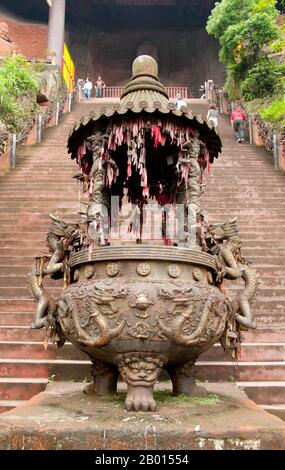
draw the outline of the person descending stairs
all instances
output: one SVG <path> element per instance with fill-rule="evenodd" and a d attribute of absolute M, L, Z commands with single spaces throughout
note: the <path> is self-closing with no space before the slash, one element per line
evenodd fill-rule
<path fill-rule="evenodd" d="M 30 325 L 33 319 L 34 305 L 27 286 L 27 275 L 33 265 L 34 259 L 41 251 L 46 252 L 46 232 L 50 222 L 49 213 L 56 213 L 68 218 L 79 212 L 79 203 L 75 195 L 80 190 L 73 176 L 78 171 L 76 163 L 69 158 L 66 147 L 70 127 L 84 115 L 88 115 L 97 105 L 91 102 L 78 104 L 71 113 L 63 117 L 58 127 L 47 130 L 43 142 L 36 146 L 22 146 L 17 150 L 17 167 L 0 180 L 0 412 L 6 412 L 44 389 L 51 380 L 83 380 L 89 376 L 89 358 L 68 343 L 60 351 L 50 344 L 46 349 L 45 330 L 30 330 Z M 274 170 L 272 157 L 265 149 L 235 142 L 229 118 L 219 117 L 219 129 L 224 146 L 222 155 L 212 167 L 206 178 L 207 190 L 203 199 L 203 208 L 209 211 L 211 223 L 238 216 L 238 224 L 243 242 L 243 255 L 251 261 L 260 273 L 261 281 L 258 298 L 252 310 L 257 321 L 257 329 L 245 333 L 241 356 L 238 364 L 223 356 L 222 348 L 218 344 L 202 356 L 197 363 L 197 377 L 201 380 L 221 381 L 236 380 L 249 396 L 267 410 L 285 418 L 285 282 L 283 274 L 285 262 L 285 243 L 284 239 L 285 215 L 284 209 L 285 177 Z M 206 107 L 202 100 L 188 103 L 205 113 Z M 59 287 L 49 284 L 49 292 L 58 292 Z"/>

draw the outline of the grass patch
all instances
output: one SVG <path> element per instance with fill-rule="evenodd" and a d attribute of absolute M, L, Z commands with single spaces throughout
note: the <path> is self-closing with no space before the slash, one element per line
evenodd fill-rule
<path fill-rule="evenodd" d="M 94 399 L 110 403 L 122 403 L 125 401 L 126 397 L 126 393 L 124 392 L 120 392 L 115 395 L 94 396 Z M 92 398 L 92 396 L 88 396 L 88 398 Z"/>
<path fill-rule="evenodd" d="M 177 396 L 173 396 L 166 391 L 154 391 L 154 397 L 158 402 L 164 404 L 168 404 L 167 403 L 176 405 L 182 404 L 206 406 L 216 404 L 219 400 L 218 395 L 214 394 L 210 394 L 206 396 L 202 397 L 198 396 L 188 396 L 183 394 Z"/>
<path fill-rule="evenodd" d="M 154 391 L 154 398 L 159 404 L 186 405 L 190 405 L 209 406 L 214 405 L 220 401 L 218 395 L 214 394 L 210 394 L 206 396 L 202 397 L 198 396 L 187 396 L 183 394 L 178 396 L 172 396 L 170 392 L 166 391 Z M 126 392 L 120 392 L 116 395 L 104 396 L 96 396 L 95 398 L 105 402 L 112 403 L 123 403 L 126 398 Z"/>

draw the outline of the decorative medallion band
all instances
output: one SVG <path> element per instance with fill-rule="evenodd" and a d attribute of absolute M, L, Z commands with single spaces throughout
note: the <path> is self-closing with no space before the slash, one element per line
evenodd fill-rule
<path fill-rule="evenodd" d="M 214 258 L 210 255 L 178 247 L 168 247 L 148 246 L 142 247 L 126 246 L 122 247 L 99 247 L 89 256 L 88 250 L 83 250 L 77 253 L 71 254 L 71 266 L 76 267 L 90 262 L 94 262 L 122 260 L 155 260 L 187 263 L 202 266 L 216 272 L 216 267 Z"/>

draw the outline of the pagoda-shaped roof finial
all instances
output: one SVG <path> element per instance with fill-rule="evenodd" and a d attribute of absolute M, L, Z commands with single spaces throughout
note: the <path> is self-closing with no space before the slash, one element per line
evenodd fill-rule
<path fill-rule="evenodd" d="M 166 106 L 168 102 L 168 95 L 165 88 L 158 79 L 158 65 L 154 58 L 148 55 L 141 55 L 134 60 L 132 68 L 132 77 L 124 88 L 121 98 L 121 104 L 123 105 L 129 102 L 133 102 L 135 106 L 138 102 L 145 101 L 150 105 L 157 101 Z"/>

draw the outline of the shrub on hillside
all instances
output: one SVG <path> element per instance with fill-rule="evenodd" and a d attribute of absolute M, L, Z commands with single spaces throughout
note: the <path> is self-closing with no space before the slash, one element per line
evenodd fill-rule
<path fill-rule="evenodd" d="M 12 57 L 4 59 L 0 68 L 0 114 L 2 122 L 6 125 L 9 130 L 17 131 L 24 126 L 25 121 L 36 105 L 36 93 L 38 89 L 38 83 L 36 79 L 36 76 L 29 62 L 21 55 L 13 55 Z"/>
<path fill-rule="evenodd" d="M 260 110 L 260 114 L 263 119 L 275 125 L 281 129 L 281 130 L 285 130 L 285 100 L 281 99 L 273 102 L 269 105 Z"/>
<path fill-rule="evenodd" d="M 277 64 L 268 60 L 264 60 L 259 62 L 252 67 L 248 73 L 246 78 L 243 82 L 241 87 L 243 96 L 245 101 L 249 101 L 253 100 L 257 98 L 262 98 L 268 96 L 273 96 L 278 93 L 285 83 L 285 64 Z"/>

